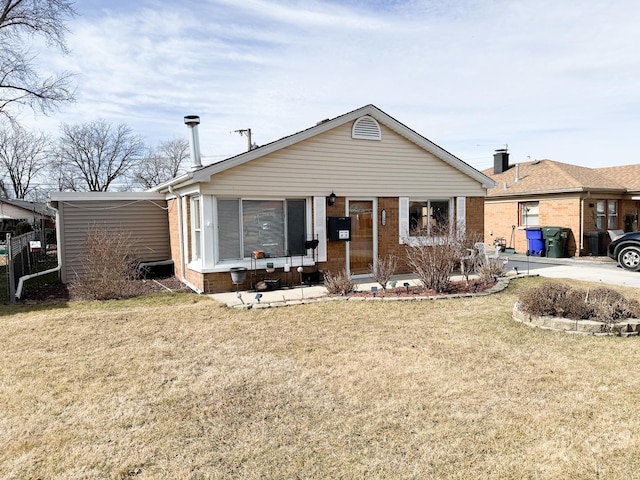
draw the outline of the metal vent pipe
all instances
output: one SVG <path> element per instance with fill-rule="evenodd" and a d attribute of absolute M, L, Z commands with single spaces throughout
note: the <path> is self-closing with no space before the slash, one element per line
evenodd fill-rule
<path fill-rule="evenodd" d="M 198 130 L 198 126 L 200 122 L 200 117 L 195 115 L 189 115 L 184 117 L 184 122 L 187 126 L 189 130 L 189 139 L 191 159 L 191 170 L 193 171 L 202 167 L 199 138 Z"/>

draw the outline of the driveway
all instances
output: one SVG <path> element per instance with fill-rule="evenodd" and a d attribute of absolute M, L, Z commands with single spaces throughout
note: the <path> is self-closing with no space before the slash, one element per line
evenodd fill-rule
<path fill-rule="evenodd" d="M 520 274 L 530 273 L 550 278 L 566 278 L 591 282 L 626 286 L 640 288 L 640 272 L 630 272 L 618 267 L 616 263 L 607 257 L 598 257 L 594 258 L 584 257 L 563 259 L 532 257 L 527 257 L 523 254 L 506 255 L 509 259 L 506 269 L 511 272 L 515 266 Z"/>

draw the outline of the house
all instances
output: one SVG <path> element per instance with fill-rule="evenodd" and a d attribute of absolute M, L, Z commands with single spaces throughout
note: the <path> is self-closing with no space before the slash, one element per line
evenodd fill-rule
<path fill-rule="evenodd" d="M 484 197 L 493 180 L 374 106 L 368 105 L 284 138 L 208 166 L 201 166 L 198 141 L 198 116 L 184 117 L 190 133 L 193 166 L 190 172 L 152 189 L 166 199 L 171 248 L 176 274 L 196 291 L 205 292 L 227 291 L 235 288 L 229 271 L 247 269 L 246 287 L 265 280 L 281 283 L 296 283 L 324 271 L 338 272 L 344 269 L 353 276 L 367 275 L 378 258 L 393 254 L 403 259 L 406 245 L 417 241 L 412 226 L 428 230 L 445 223 L 482 235 L 484 227 Z"/>
<path fill-rule="evenodd" d="M 495 181 L 496 185 L 489 189 L 485 202 L 485 241 L 500 239 L 518 252 L 526 253 L 529 247 L 525 229 L 546 226 L 557 226 L 571 229 L 566 242 L 568 256 L 589 255 L 606 255 L 606 247 L 609 241 L 608 230 L 634 231 L 638 229 L 638 210 L 640 206 L 640 164 L 616 167 L 598 168 L 589 168 L 548 160 L 539 160 L 510 165 L 508 151 L 498 149 L 494 156 L 494 168 L 483 171 Z"/>
<path fill-rule="evenodd" d="M 0 199 L 0 241 L 4 241 L 7 233 L 13 233 L 17 224 L 24 221 L 33 225 L 39 224 L 43 232 L 48 228 L 54 228 L 53 221 L 55 217 L 54 212 L 47 207 L 44 203 L 32 202 L 15 199 Z"/>
<path fill-rule="evenodd" d="M 157 262 L 165 262 L 170 259 L 169 227 L 167 213 L 167 205 L 163 195 L 155 192 L 50 192 L 50 207 L 56 212 L 57 233 L 57 253 L 60 266 L 60 276 L 63 283 L 71 282 L 84 274 L 84 259 L 87 231 L 94 227 L 106 229 L 111 232 L 123 232 L 122 239 L 127 241 L 128 252 L 140 262 L 152 263 Z"/>

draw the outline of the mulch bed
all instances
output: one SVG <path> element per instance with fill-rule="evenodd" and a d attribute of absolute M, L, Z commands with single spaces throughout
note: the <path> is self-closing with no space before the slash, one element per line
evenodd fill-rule
<path fill-rule="evenodd" d="M 437 292 L 433 290 L 426 289 L 421 286 L 416 286 L 388 288 L 385 292 L 379 285 L 375 296 L 370 290 L 353 292 L 349 296 L 370 298 L 368 297 L 414 297 L 418 296 L 425 297 L 430 297 L 445 294 L 454 294 L 479 293 L 489 289 L 495 285 L 495 282 L 485 282 L 470 280 L 468 283 L 464 281 L 456 281 L 450 283 L 450 288 L 445 292 Z"/>
<path fill-rule="evenodd" d="M 30 286 L 25 289 L 21 302 L 28 303 L 35 303 L 57 301 L 61 301 L 84 300 L 74 293 L 73 288 L 69 288 L 69 284 L 55 283 L 37 286 Z M 135 297 L 152 293 L 166 292 L 169 290 L 176 292 L 193 292 L 181 283 L 174 275 L 170 277 L 154 279 L 143 279 L 135 281 Z"/>

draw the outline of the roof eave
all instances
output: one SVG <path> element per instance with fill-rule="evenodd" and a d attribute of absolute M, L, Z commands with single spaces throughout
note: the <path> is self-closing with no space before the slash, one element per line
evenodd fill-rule
<path fill-rule="evenodd" d="M 170 187 L 174 187 L 180 184 L 189 182 L 189 180 L 193 178 L 193 172 L 189 172 L 177 177 L 176 177 L 168 181 L 147 190 L 147 192 L 153 192 L 166 193 Z"/>
<path fill-rule="evenodd" d="M 597 193 L 600 192 L 625 193 L 628 191 L 624 189 L 598 188 L 578 187 L 573 188 L 555 189 L 514 192 L 502 191 L 499 193 L 489 193 L 486 198 L 492 198 L 516 196 L 548 195 L 551 194 L 574 193 L 579 192 L 593 192 Z"/>

